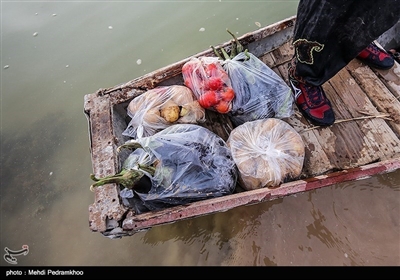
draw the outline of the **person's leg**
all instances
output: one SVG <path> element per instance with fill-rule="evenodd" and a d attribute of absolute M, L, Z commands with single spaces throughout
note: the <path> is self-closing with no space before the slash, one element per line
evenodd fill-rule
<path fill-rule="evenodd" d="M 298 7 L 297 18 L 293 43 L 297 62 L 295 74 L 311 85 L 319 86 L 326 82 L 358 55 L 383 33 L 399 21 L 400 17 L 400 0 L 383 0 L 379 1 L 371 0 L 356 1 L 346 0 L 301 0 Z"/>
<path fill-rule="evenodd" d="M 296 104 L 301 112 L 313 125 L 328 126 L 333 124 L 336 119 L 329 100 L 326 96 L 322 86 L 322 79 L 327 76 L 326 71 L 330 70 L 329 62 L 320 58 L 332 53 L 332 47 L 336 44 L 329 44 L 330 40 L 337 38 L 337 28 L 338 22 L 341 22 L 350 6 L 353 1 L 300 0 L 298 7 L 293 43 L 295 54 L 289 66 L 289 78 L 291 86 L 295 95 Z M 337 21 L 332 21 L 333 17 Z"/>
<path fill-rule="evenodd" d="M 295 94 L 296 103 L 303 115 L 315 125 L 325 126 L 333 124 L 335 120 L 334 113 L 321 85 L 332 77 L 353 59 L 357 56 L 367 62 L 373 57 L 369 55 L 372 50 L 370 43 L 399 20 L 400 10 L 399 0 L 384 0 L 380 2 L 369 0 L 358 1 L 342 0 L 300 0 L 298 8 L 293 44 L 295 51 L 294 58 L 289 66 L 289 76 L 291 85 Z M 368 46 L 368 52 L 366 56 L 364 49 Z"/>

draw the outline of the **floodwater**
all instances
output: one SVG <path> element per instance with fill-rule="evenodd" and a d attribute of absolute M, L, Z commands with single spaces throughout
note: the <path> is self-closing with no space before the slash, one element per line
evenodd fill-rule
<path fill-rule="evenodd" d="M 88 209 L 95 196 L 89 191 L 91 167 L 87 120 L 83 112 L 84 95 L 128 81 L 230 39 L 227 28 L 239 36 L 295 14 L 298 1 L 221 1 L 1 1 L 1 248 L 17 251 L 28 245 L 29 254 L 15 256 L 17 264 L 11 264 L 2 258 L 0 266 L 245 266 L 400 266 L 400 171 L 334 186 L 251 206 L 241 207 L 220 213 L 161 226 L 120 239 L 110 239 L 89 230 Z"/>

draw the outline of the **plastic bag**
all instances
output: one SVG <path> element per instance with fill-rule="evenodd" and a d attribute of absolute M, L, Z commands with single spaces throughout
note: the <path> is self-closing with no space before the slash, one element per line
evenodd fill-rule
<path fill-rule="evenodd" d="M 277 74 L 258 58 L 251 53 L 247 52 L 240 52 L 234 58 L 223 61 L 222 65 L 228 74 L 236 97 L 233 101 L 232 108 L 229 114 L 231 120 L 235 126 L 251 121 L 259 119 L 271 118 L 271 117 L 280 119 L 290 117 L 294 112 L 294 98 L 289 87 Z"/>
<path fill-rule="evenodd" d="M 263 119 L 247 122 L 233 129 L 227 141 L 227 145 L 229 146 L 239 171 L 240 177 L 244 184 L 245 190 L 251 190 L 266 187 L 278 187 L 281 183 L 297 177 L 301 174 L 304 160 L 305 152 L 304 144 L 300 135 L 296 132 L 294 128 L 284 121 L 276 118 Z"/>
<path fill-rule="evenodd" d="M 232 107 L 232 101 L 235 96 L 234 90 L 232 89 L 231 82 L 226 71 L 222 68 L 221 61 L 216 57 L 207 57 L 203 56 L 198 58 L 194 57 L 183 65 L 182 70 L 182 75 L 184 80 L 184 84 L 192 90 L 200 104 L 204 108 L 224 114 L 229 112 Z"/>
<path fill-rule="evenodd" d="M 193 93 L 188 87 L 180 85 L 174 85 L 170 86 L 162 86 L 152 89 L 133 99 L 129 104 L 127 108 L 127 114 L 132 118 L 122 135 L 133 138 L 137 138 L 150 136 L 167 127 L 177 123 L 200 123 L 205 121 L 205 111 L 199 104 Z"/>
<path fill-rule="evenodd" d="M 238 171 L 229 149 L 224 140 L 208 129 L 194 124 L 175 124 L 151 136 L 127 141 L 121 148 L 131 147 L 136 148 L 125 161 L 122 169 L 119 174 L 101 179 L 93 178 L 96 182 L 93 187 L 113 182 L 121 184 L 125 198 L 129 201 L 136 197 L 140 199 L 142 205 L 137 206 L 136 211 L 157 210 L 176 205 L 184 204 L 200 200 L 231 194 L 235 189 L 238 175 Z M 134 196 L 132 197 L 130 192 L 125 189 L 132 189 Z"/>

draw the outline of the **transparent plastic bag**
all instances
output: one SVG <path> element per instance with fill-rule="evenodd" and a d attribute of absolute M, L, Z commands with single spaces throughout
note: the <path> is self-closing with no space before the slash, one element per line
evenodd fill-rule
<path fill-rule="evenodd" d="M 128 201 L 135 201 L 136 211 L 157 210 L 176 205 L 184 204 L 200 200 L 231 194 L 235 189 L 238 175 L 238 171 L 229 149 L 225 141 L 213 132 L 201 126 L 193 124 L 175 124 L 151 136 L 128 141 L 118 149 L 131 148 L 135 149 L 124 162 L 122 170 L 118 174 L 102 179 L 93 178 L 96 182 L 91 187 L 97 187 L 107 183 L 119 183 L 123 191 L 124 199 Z M 134 196 L 129 192 L 125 189 L 132 189 Z"/>
<path fill-rule="evenodd" d="M 275 72 L 259 59 L 251 53 L 247 52 L 240 52 L 234 58 L 223 61 L 222 65 L 228 74 L 236 97 L 233 101 L 232 108 L 229 114 L 231 120 L 235 126 L 251 121 L 259 119 L 272 118 L 286 118 L 292 116 L 294 112 L 294 98 L 289 87 Z"/>
<path fill-rule="evenodd" d="M 230 80 L 226 72 L 222 67 L 221 62 L 217 57 L 207 57 L 203 56 L 198 58 L 194 57 L 184 64 L 182 68 L 182 75 L 184 80 L 184 84 L 191 89 L 202 107 L 214 111 L 224 114 L 229 112 L 232 107 L 232 101 L 235 96 L 234 90 L 232 88 Z"/>
<path fill-rule="evenodd" d="M 152 89 L 133 99 L 129 104 L 127 108 L 127 114 L 132 118 L 126 128 L 121 135 L 133 138 L 137 138 L 150 136 L 163 129 L 173 124 L 182 123 L 200 123 L 205 121 L 205 111 L 199 104 L 193 93 L 188 87 L 180 85 L 174 85 L 170 86 L 162 86 Z"/>
<path fill-rule="evenodd" d="M 245 189 L 250 190 L 266 187 L 277 187 L 282 183 L 300 176 L 303 166 L 305 151 L 304 144 L 301 137 L 292 126 L 282 120 L 274 118 L 269 118 L 247 122 L 233 129 L 227 141 L 227 144 L 231 150 L 235 162 L 238 168 L 241 180 L 243 181 Z"/>

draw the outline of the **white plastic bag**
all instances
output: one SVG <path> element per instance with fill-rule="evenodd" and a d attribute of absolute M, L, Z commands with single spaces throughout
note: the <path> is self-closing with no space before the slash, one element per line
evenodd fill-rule
<path fill-rule="evenodd" d="M 152 89 L 133 99 L 129 104 L 127 110 L 127 114 L 132 118 L 122 135 L 134 138 L 139 138 L 153 135 L 157 132 L 174 124 L 183 123 L 190 123 L 194 124 L 204 122 L 205 120 L 205 110 L 199 104 L 193 93 L 188 87 L 180 85 L 174 85 L 170 86 L 162 86 Z"/>
<path fill-rule="evenodd" d="M 232 101 L 235 96 L 234 90 L 232 88 L 228 75 L 221 65 L 221 60 L 216 57 L 210 57 L 202 56 L 198 58 L 194 57 L 184 64 L 182 68 L 182 75 L 184 80 L 184 84 L 191 89 L 202 107 L 209 110 L 215 111 L 222 114 L 228 113 L 232 107 Z"/>
<path fill-rule="evenodd" d="M 240 52 L 235 57 L 226 60 L 222 62 L 223 67 L 227 72 L 231 82 L 235 95 L 232 108 L 229 115 L 235 126 L 245 123 L 247 121 L 251 121 L 259 119 L 271 118 L 271 117 L 280 119 L 290 117 L 294 112 L 294 99 L 290 87 L 275 72 L 259 59 L 251 53 L 247 52 Z"/>
<path fill-rule="evenodd" d="M 276 118 L 269 118 L 247 122 L 231 130 L 227 143 L 231 150 L 233 158 L 239 170 L 240 176 L 244 184 L 245 190 L 251 190 L 266 187 L 277 187 L 283 182 L 298 177 L 301 173 L 303 165 L 305 153 L 304 144 L 300 135 L 296 132 L 294 128 L 284 121 Z"/>

